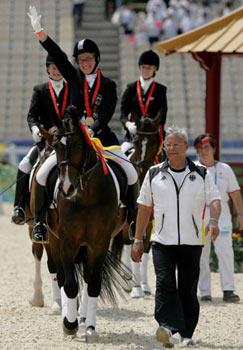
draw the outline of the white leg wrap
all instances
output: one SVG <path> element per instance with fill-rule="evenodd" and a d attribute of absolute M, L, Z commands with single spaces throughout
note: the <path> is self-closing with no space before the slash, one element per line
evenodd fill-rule
<path fill-rule="evenodd" d="M 65 316 L 69 322 L 72 323 L 76 321 L 77 317 L 77 297 L 70 299 L 72 298 L 68 298 L 65 292 L 63 286 L 61 289 L 62 308 L 62 317 L 64 320 Z"/>
<path fill-rule="evenodd" d="M 132 270 L 131 259 L 131 245 L 124 245 L 123 248 L 122 257 L 122 261 L 128 268 L 128 269 Z"/>
<path fill-rule="evenodd" d="M 87 312 L 86 323 L 86 327 L 92 326 L 95 327 L 96 325 L 96 313 L 97 309 L 98 297 L 88 297 L 88 305 Z"/>
<path fill-rule="evenodd" d="M 60 300 L 61 298 L 61 294 L 60 289 L 58 285 L 56 273 L 52 273 L 50 274 L 52 285 L 52 294 L 53 300 L 54 302 Z"/>
<path fill-rule="evenodd" d="M 141 281 L 140 270 L 140 263 L 137 263 L 132 261 L 132 269 L 133 273 L 135 276 L 135 280 L 136 286 L 140 286 Z"/>
<path fill-rule="evenodd" d="M 82 293 L 81 302 L 79 307 L 79 311 L 78 312 L 80 317 L 82 318 L 86 318 L 87 316 L 88 299 L 87 285 L 88 284 L 84 283 L 84 287 Z"/>
<path fill-rule="evenodd" d="M 142 258 L 142 260 L 140 264 L 140 271 L 141 279 L 141 283 L 143 283 L 147 284 L 148 282 L 147 275 L 148 263 L 149 257 L 149 253 L 143 253 Z"/>

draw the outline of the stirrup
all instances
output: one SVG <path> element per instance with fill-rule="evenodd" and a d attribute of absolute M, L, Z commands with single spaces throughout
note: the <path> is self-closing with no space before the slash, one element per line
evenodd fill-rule
<path fill-rule="evenodd" d="M 47 231 L 47 227 L 45 223 L 39 222 L 37 223 L 36 223 L 33 229 L 32 234 L 32 242 L 39 244 L 45 244 L 49 243 L 48 235 Z"/>

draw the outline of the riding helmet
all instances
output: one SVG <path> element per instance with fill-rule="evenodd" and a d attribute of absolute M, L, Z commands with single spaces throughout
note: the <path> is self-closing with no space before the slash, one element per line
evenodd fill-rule
<path fill-rule="evenodd" d="M 46 58 L 46 66 L 50 65 L 51 64 L 55 64 L 54 58 L 50 55 L 48 54 Z"/>
<path fill-rule="evenodd" d="M 150 50 L 143 52 L 139 58 L 138 65 L 154 65 L 157 69 L 158 70 L 160 65 L 160 61 L 159 57 L 154 51 Z"/>
<path fill-rule="evenodd" d="M 46 58 L 46 66 L 49 66 L 51 64 L 56 64 L 54 59 L 49 53 Z M 67 55 L 63 52 L 63 57 L 64 55 L 67 59 Z"/>
<path fill-rule="evenodd" d="M 96 61 L 97 65 L 99 63 L 100 59 L 100 53 L 99 49 L 97 45 L 93 40 L 89 39 L 84 39 L 79 41 L 75 44 L 73 53 L 73 57 L 77 60 L 78 55 L 82 53 L 90 53 L 94 54 Z"/>

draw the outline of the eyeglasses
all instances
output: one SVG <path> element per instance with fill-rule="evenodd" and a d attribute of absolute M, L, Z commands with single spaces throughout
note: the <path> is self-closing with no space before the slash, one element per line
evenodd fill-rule
<path fill-rule="evenodd" d="M 164 148 L 167 149 L 173 148 L 177 149 L 185 145 L 186 145 L 186 143 L 176 144 L 166 144 L 168 143 L 164 144 Z"/>

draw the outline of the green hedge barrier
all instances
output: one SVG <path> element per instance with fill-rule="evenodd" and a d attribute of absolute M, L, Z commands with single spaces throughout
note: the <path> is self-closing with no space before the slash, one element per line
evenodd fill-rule
<path fill-rule="evenodd" d="M 15 184 L 9 188 L 8 187 L 16 181 L 17 167 L 12 165 L 6 164 L 1 164 L 0 162 L 0 193 L 1 193 L 0 198 L 4 201 L 11 202 L 14 200 L 15 190 Z M 3 190 L 7 189 L 6 190 L 6 191 Z"/>

